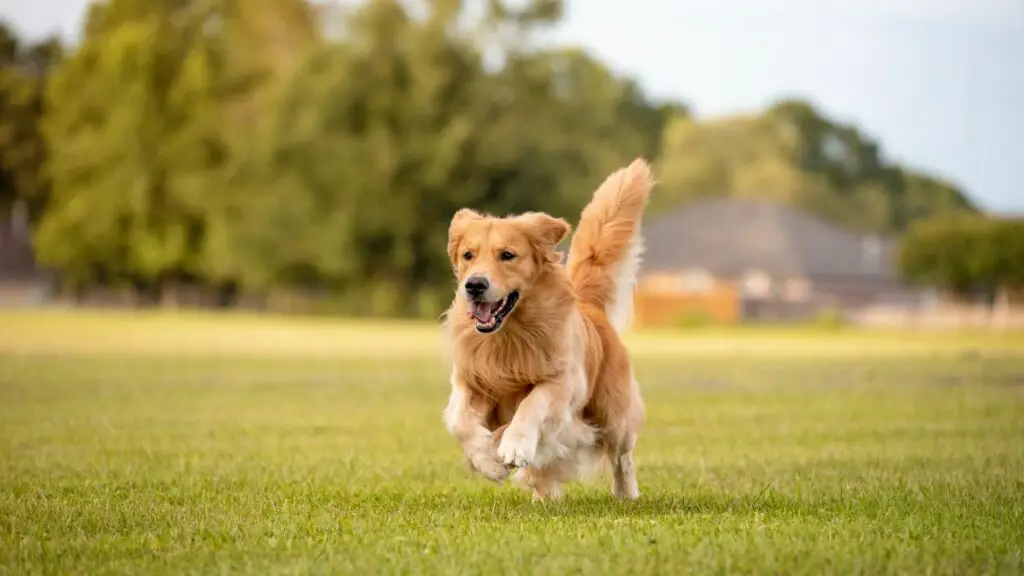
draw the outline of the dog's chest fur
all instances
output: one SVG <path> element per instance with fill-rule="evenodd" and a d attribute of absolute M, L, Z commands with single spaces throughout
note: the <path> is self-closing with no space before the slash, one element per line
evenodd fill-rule
<path fill-rule="evenodd" d="M 519 396 L 537 384 L 561 377 L 564 372 L 564 355 L 558 346 L 544 344 L 544 339 L 538 340 L 537 335 L 524 335 L 510 329 L 508 332 L 494 335 L 468 335 L 456 353 L 455 364 L 460 376 L 468 387 L 495 400 L 503 400 L 510 396 Z"/>

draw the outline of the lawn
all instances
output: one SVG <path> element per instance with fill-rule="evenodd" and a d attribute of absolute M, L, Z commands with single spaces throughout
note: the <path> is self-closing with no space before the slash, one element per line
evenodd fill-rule
<path fill-rule="evenodd" d="M 17 312 L 0 316 L 0 573 L 127 574 L 240 573 L 265 574 L 744 574 L 1021 574 L 1024 570 L 1024 344 L 1020 335 L 871 334 L 793 330 L 635 334 L 628 338 L 649 409 L 637 456 L 642 498 L 626 503 L 610 500 L 608 478 L 571 486 L 562 502 L 535 505 L 525 493 L 469 476 L 440 420 L 448 389 L 436 326 L 237 316 Z"/>

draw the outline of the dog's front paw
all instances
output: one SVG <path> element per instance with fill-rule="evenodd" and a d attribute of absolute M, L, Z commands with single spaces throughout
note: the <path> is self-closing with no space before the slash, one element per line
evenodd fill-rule
<path fill-rule="evenodd" d="M 508 476 L 509 471 L 497 455 L 493 439 L 489 437 L 477 447 L 467 447 L 466 453 L 466 457 L 471 468 L 487 478 L 495 482 L 501 482 Z"/>
<path fill-rule="evenodd" d="M 523 468 L 535 463 L 539 437 L 536 431 L 525 430 L 520 426 L 513 424 L 505 430 L 497 449 L 497 457 L 507 465 Z"/>
<path fill-rule="evenodd" d="M 478 453 L 473 456 L 470 460 L 472 468 L 488 479 L 492 481 L 500 483 L 507 478 L 509 471 L 498 458 L 488 454 Z"/>

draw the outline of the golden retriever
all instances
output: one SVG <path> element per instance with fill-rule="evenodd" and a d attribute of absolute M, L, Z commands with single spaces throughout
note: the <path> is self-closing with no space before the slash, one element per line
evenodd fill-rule
<path fill-rule="evenodd" d="M 618 336 L 632 318 L 633 292 L 642 250 L 640 223 L 654 181 L 649 164 L 641 157 L 606 178 L 584 209 L 564 266 L 554 247 L 571 231 L 568 222 L 537 211 L 500 218 L 463 208 L 454 215 L 449 227 L 448 250 L 457 281 L 455 296 L 444 322 L 452 344 L 451 394 L 443 416 L 448 431 L 460 443 L 471 469 L 497 482 L 507 477 L 510 466 L 519 469 L 513 479 L 533 490 L 534 499 L 557 499 L 562 484 L 580 476 L 589 466 L 611 461 L 614 497 L 632 499 L 639 497 L 633 454 L 645 410 L 627 351 Z"/>

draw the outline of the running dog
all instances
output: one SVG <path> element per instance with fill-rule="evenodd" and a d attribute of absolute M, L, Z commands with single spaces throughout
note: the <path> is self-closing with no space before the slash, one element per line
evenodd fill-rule
<path fill-rule="evenodd" d="M 619 338 L 633 316 L 633 296 L 643 245 L 640 233 L 641 220 L 654 181 L 649 163 L 639 158 L 605 178 L 583 211 L 564 266 L 555 247 L 572 229 L 566 221 L 537 211 L 497 218 L 464 207 L 451 219 L 447 248 L 458 284 L 444 323 L 452 344 L 451 394 L 443 416 L 448 431 L 460 443 L 471 469 L 500 483 L 516 467 L 514 480 L 532 490 L 535 500 L 556 499 L 562 486 L 598 464 L 611 462 L 613 496 L 630 500 L 639 497 L 633 454 L 645 411 L 628 352 Z"/>

